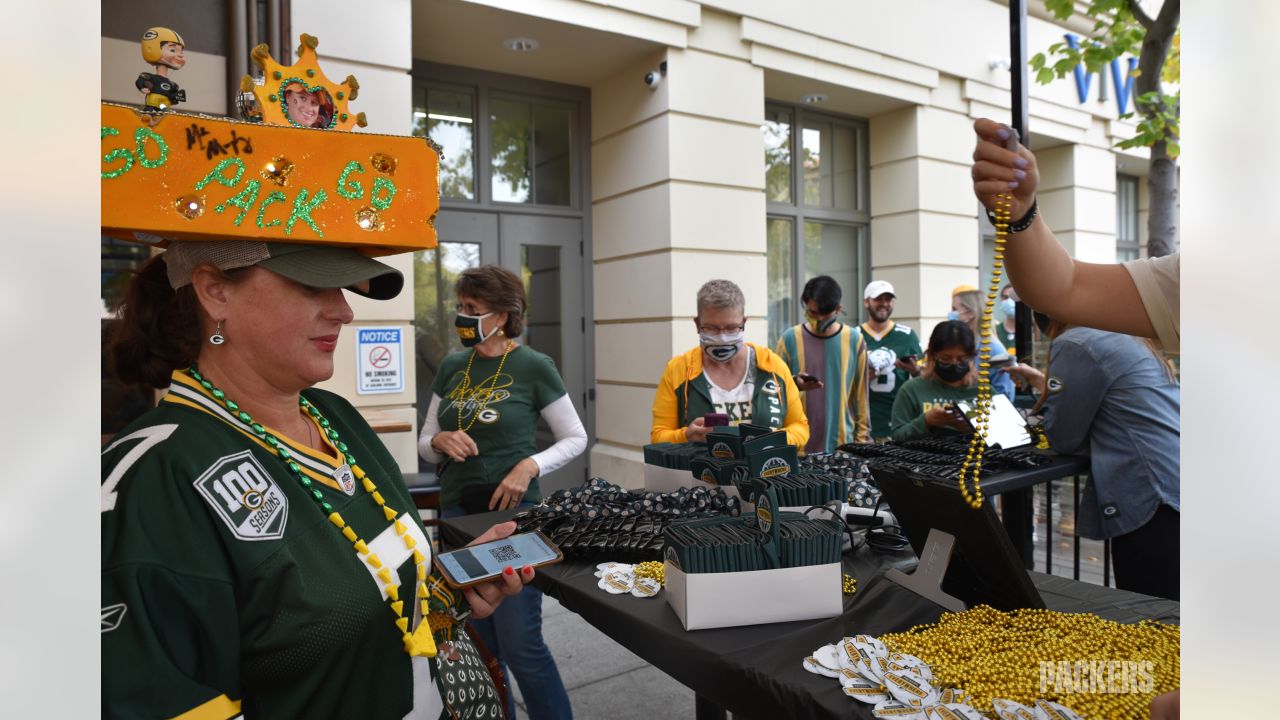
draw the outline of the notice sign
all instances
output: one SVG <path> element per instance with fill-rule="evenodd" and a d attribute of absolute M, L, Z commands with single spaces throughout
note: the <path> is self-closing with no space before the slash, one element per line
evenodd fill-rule
<path fill-rule="evenodd" d="M 402 329 L 394 327 L 368 327 L 355 329 L 357 336 L 357 393 L 362 394 L 396 393 L 404 390 Z"/>

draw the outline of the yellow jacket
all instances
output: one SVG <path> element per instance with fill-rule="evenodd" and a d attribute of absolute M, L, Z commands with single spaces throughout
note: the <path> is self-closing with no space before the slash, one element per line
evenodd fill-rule
<path fill-rule="evenodd" d="M 715 411 L 711 401 L 710 385 L 703 373 L 701 347 L 697 346 L 683 354 L 675 356 L 668 362 L 655 394 L 650 442 L 688 442 L 685 430 L 692 420 Z M 809 427 L 791 371 L 783 360 L 769 348 L 747 343 L 755 351 L 756 371 L 750 421 L 754 424 L 785 430 L 789 443 L 803 449 L 809 438 Z"/>

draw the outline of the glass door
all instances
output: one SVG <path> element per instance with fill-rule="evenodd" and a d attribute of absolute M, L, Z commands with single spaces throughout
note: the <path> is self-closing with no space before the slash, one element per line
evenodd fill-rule
<path fill-rule="evenodd" d="M 568 395 L 585 427 L 587 399 L 585 357 L 585 319 L 581 278 L 583 229 L 581 220 L 572 218 L 503 214 L 501 218 L 500 263 L 524 279 L 529 305 L 525 334 L 521 342 L 553 359 L 563 378 Z M 544 493 L 581 484 L 587 476 L 587 458 L 585 452 L 571 463 L 539 480 Z M 545 422 L 540 421 L 537 432 L 537 450 L 543 450 L 555 441 Z"/>

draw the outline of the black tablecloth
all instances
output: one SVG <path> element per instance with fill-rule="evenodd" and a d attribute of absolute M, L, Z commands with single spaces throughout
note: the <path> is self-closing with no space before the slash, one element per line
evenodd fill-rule
<path fill-rule="evenodd" d="M 857 633 L 879 635 L 938 620 L 942 609 L 882 577 L 890 566 L 908 570 L 916 564 L 910 551 L 882 554 L 865 547 L 844 557 L 844 571 L 858 579 L 858 593 L 845 598 L 843 615 L 832 619 L 717 629 L 685 631 L 675 613 L 661 597 L 646 599 L 609 594 L 597 587 L 594 563 L 568 561 L 539 570 L 536 585 L 602 632 L 708 700 L 740 716 L 750 718 L 871 718 L 871 707 L 845 697 L 836 681 L 804 671 L 801 660 L 818 647 Z M 1091 612 L 1118 622 L 1132 622 L 1150 618 L 1172 623 L 1179 622 L 1179 603 L 1036 573 L 1031 574 L 1049 609 L 1070 612 Z M 455 546 L 461 545 L 514 513 L 509 511 L 449 519 L 442 523 L 444 541 Z"/>

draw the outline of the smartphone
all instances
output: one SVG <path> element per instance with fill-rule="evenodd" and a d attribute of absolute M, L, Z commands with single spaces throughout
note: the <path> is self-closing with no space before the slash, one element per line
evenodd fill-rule
<path fill-rule="evenodd" d="M 964 410 L 955 404 L 950 404 L 946 406 L 947 412 L 954 418 L 963 422 L 972 429 L 972 424 L 966 415 Z"/>
<path fill-rule="evenodd" d="M 703 416 L 705 427 L 710 427 L 729 426 L 729 418 L 727 414 L 721 413 L 708 413 Z"/>
<path fill-rule="evenodd" d="M 1008 355 L 1000 359 L 994 359 L 989 361 L 989 367 L 994 369 L 1004 367 L 1010 365 L 1014 359 L 1012 355 Z"/>
<path fill-rule="evenodd" d="M 806 382 L 817 382 L 820 380 L 818 377 L 802 372 L 797 374 L 797 376 L 801 381 Z"/>
<path fill-rule="evenodd" d="M 563 553 L 553 542 L 539 531 L 517 534 L 498 540 L 437 555 L 434 559 L 434 564 L 449 585 L 456 589 L 464 589 L 498 577 L 506 567 L 520 568 L 526 565 L 540 567 L 557 563 L 563 560 Z"/>
<path fill-rule="evenodd" d="M 906 363 L 911 364 L 916 364 L 918 360 L 918 356 L 914 354 L 911 355 L 901 356 L 900 355 L 899 359 Z"/>

